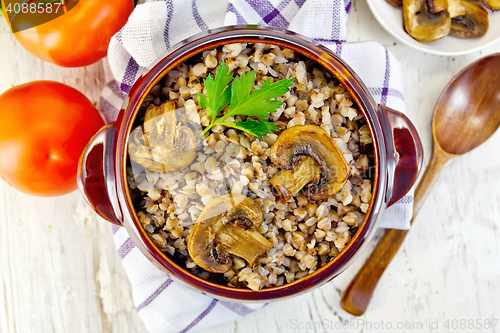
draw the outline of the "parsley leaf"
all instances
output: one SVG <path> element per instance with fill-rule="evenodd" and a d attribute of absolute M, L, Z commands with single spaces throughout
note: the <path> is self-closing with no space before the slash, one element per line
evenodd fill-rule
<path fill-rule="evenodd" d="M 211 117 L 211 121 L 210 125 L 206 127 L 200 137 L 212 127 L 219 124 L 247 132 L 261 138 L 263 133 L 270 133 L 274 130 L 278 129 L 273 123 L 269 123 L 267 119 L 271 112 L 275 112 L 284 103 L 277 100 L 269 100 L 284 95 L 292 84 L 294 78 L 281 80 L 273 83 L 268 79 L 257 89 L 252 92 L 254 86 L 256 74 L 253 70 L 240 76 L 235 78 L 229 86 L 228 85 L 234 76 L 229 74 L 229 69 L 223 61 L 217 69 L 215 79 L 210 75 L 203 81 L 208 95 L 198 94 L 197 97 L 201 108 L 206 108 L 207 115 Z M 243 122 L 233 122 L 226 119 L 229 117 L 234 117 L 239 115 L 258 117 L 263 117 L 259 120 L 247 119 Z M 219 118 L 215 118 L 221 110 L 228 105 L 231 104 L 225 115 Z"/>
<path fill-rule="evenodd" d="M 255 120 L 251 119 L 247 119 L 243 122 L 239 121 L 239 122 L 234 123 L 228 120 L 223 122 L 224 125 L 247 132 L 261 138 L 263 133 L 270 133 L 274 130 L 278 130 L 279 129 L 274 123 L 266 121 L 268 120 L 266 119 Z"/>
<path fill-rule="evenodd" d="M 229 67 L 225 65 L 224 60 L 217 69 L 215 79 L 210 73 L 204 81 L 205 87 L 208 95 L 200 94 L 197 95 L 200 107 L 206 107 L 206 114 L 211 117 L 213 123 L 217 114 L 227 105 L 228 105 L 231 99 L 231 86 L 228 86 L 229 82 L 233 79 L 233 74 L 228 74 L 229 70 Z"/>

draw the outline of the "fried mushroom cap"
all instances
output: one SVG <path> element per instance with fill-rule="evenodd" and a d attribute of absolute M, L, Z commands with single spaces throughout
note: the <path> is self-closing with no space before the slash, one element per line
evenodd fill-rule
<path fill-rule="evenodd" d="M 424 4 L 427 8 L 428 12 L 432 14 L 438 14 L 442 11 L 448 10 L 448 0 L 424 0 Z"/>
<path fill-rule="evenodd" d="M 500 10 L 500 0 L 483 0 L 483 4 L 492 11 L 496 11 Z"/>
<path fill-rule="evenodd" d="M 487 32 L 489 24 L 488 13 L 480 4 L 470 2 L 465 0 L 461 2 L 465 9 L 465 14 L 455 17 L 451 18 L 451 26 L 450 35 L 457 37 L 464 38 L 468 38 L 481 37 Z"/>
<path fill-rule="evenodd" d="M 430 14 L 438 14 L 443 11 L 448 11 L 451 18 L 461 15 L 465 14 L 465 7 L 461 3 L 462 0 L 425 0 L 425 4 L 427 9 Z"/>
<path fill-rule="evenodd" d="M 195 263 L 205 270 L 216 273 L 226 273 L 232 266 L 232 255 L 239 256 L 252 265 L 257 258 L 272 248 L 272 244 L 256 230 L 263 223 L 263 214 L 261 210 L 252 199 L 240 194 L 228 194 L 213 199 L 203 210 L 191 230 L 188 241 L 188 252 Z"/>
<path fill-rule="evenodd" d="M 403 19 L 405 31 L 414 39 L 422 43 L 427 43 L 435 41 L 446 36 L 450 32 L 451 22 L 451 18 L 449 13 L 447 10 L 443 10 L 438 13 L 434 14 L 429 10 L 426 0 L 403 0 Z"/>
<path fill-rule="evenodd" d="M 349 167 L 342 153 L 328 134 L 320 127 L 313 125 L 302 125 L 290 127 L 280 134 L 270 150 L 270 157 L 273 164 L 283 169 L 274 176 L 270 181 L 279 194 L 282 202 L 286 202 L 301 190 L 305 196 L 312 200 L 321 200 L 333 195 L 343 187 L 349 175 Z"/>
<path fill-rule="evenodd" d="M 448 0 L 448 7 L 447 9 L 450 14 L 450 16 L 452 19 L 453 21 L 453 18 L 462 15 L 464 15 L 466 11 L 464 4 L 463 5 L 462 0 Z M 463 0 L 465 1 L 467 0 Z"/>
<path fill-rule="evenodd" d="M 128 147 L 130 160 L 141 165 L 146 169 L 153 171 L 165 173 L 177 171 L 190 164 L 194 159 L 196 155 L 196 139 L 193 130 L 189 127 L 177 124 L 176 105 L 176 101 L 168 101 L 159 106 L 149 106 L 145 114 L 144 124 L 136 128 L 132 131 Z"/>

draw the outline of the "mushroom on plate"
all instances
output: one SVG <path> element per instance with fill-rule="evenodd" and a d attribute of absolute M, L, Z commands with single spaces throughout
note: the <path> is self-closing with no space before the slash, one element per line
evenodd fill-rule
<path fill-rule="evenodd" d="M 479 4 L 464 0 L 465 1 L 461 1 L 462 5 L 466 8 L 464 14 L 451 18 L 451 26 L 450 35 L 462 38 L 466 38 L 481 37 L 487 32 L 489 24 L 488 13 L 483 7 Z"/>
<path fill-rule="evenodd" d="M 492 11 L 496 11 L 500 10 L 500 0 L 483 0 L 483 4 Z"/>
<path fill-rule="evenodd" d="M 450 14 L 450 16 L 453 20 L 453 18 L 465 14 L 466 10 L 464 5 L 463 2 L 468 0 L 447 0 L 448 6 L 447 10 Z"/>
<path fill-rule="evenodd" d="M 403 18 L 405 31 L 412 37 L 418 41 L 424 43 L 432 42 L 441 38 L 448 34 L 460 38 L 466 38 L 481 37 L 487 32 L 489 24 L 488 13 L 480 4 L 467 0 L 387 0 L 385 1 L 396 7 L 403 7 Z M 500 10 L 500 0 L 483 0 L 484 5 L 493 11 Z"/>
<path fill-rule="evenodd" d="M 257 258 L 267 251 L 272 248 L 272 244 L 256 230 L 263 223 L 263 214 L 261 210 L 252 199 L 240 194 L 228 194 L 213 199 L 203 210 L 191 230 L 188 241 L 188 251 L 194 262 L 205 270 L 216 273 L 225 273 L 232 267 L 232 255 L 239 256 L 252 265 Z"/>
<path fill-rule="evenodd" d="M 328 134 L 318 126 L 312 125 L 304 125 L 290 127 L 281 133 L 270 150 L 271 162 L 283 169 L 269 180 L 279 194 L 282 202 L 286 202 L 301 190 L 305 196 L 312 200 L 321 200 L 333 195 L 343 187 L 349 175 L 349 167 L 342 153 Z"/>
<path fill-rule="evenodd" d="M 422 43 L 427 43 L 435 41 L 446 36 L 450 32 L 451 24 L 451 18 L 450 13 L 446 10 L 442 10 L 436 13 L 432 13 L 429 9 L 429 7 L 425 0 L 403 0 L 403 19 L 405 31 L 414 39 Z M 439 10 L 443 7 L 439 6 Z"/>
<path fill-rule="evenodd" d="M 177 124 L 176 105 L 176 101 L 172 100 L 166 102 L 159 106 L 149 106 L 145 114 L 144 124 L 136 128 L 132 131 L 128 147 L 130 160 L 141 165 L 146 169 L 153 171 L 166 173 L 177 171 L 190 164 L 194 159 L 196 155 L 196 139 L 193 130 L 187 126 Z"/>
<path fill-rule="evenodd" d="M 438 14 L 443 11 L 448 11 L 451 18 L 461 15 L 465 14 L 465 8 L 463 4 L 462 5 L 462 0 L 425 0 L 425 5 L 428 10 L 431 14 Z"/>
<path fill-rule="evenodd" d="M 424 4 L 427 8 L 428 11 L 433 14 L 437 14 L 442 11 L 448 9 L 448 0 L 424 0 Z"/>

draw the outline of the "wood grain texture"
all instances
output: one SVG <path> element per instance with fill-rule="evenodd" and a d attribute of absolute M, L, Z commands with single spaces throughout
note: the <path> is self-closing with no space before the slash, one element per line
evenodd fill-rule
<path fill-rule="evenodd" d="M 113 244 L 110 224 L 98 217 L 86 203 L 78 191 L 58 198 L 37 198 L 17 192 L 0 181 L 0 333 L 23 332 L 146 332 L 133 306 L 129 283 Z M 101 91 L 105 83 L 103 62 L 88 67 L 72 69 L 62 68 L 39 60 L 24 50 L 13 37 L 4 19 L 0 17 L 0 63 L 2 67 L 0 73 L 0 92 L 11 86 L 34 80 L 47 79 L 63 82 L 81 91 L 92 101 L 97 103 Z"/>
<path fill-rule="evenodd" d="M 341 301 L 342 308 L 349 313 L 358 316 L 364 315 L 370 303 L 373 294 L 383 274 L 401 247 L 408 234 L 409 230 L 405 230 L 387 229 L 373 251 L 370 256 L 347 287 L 342 296 Z M 435 142 L 433 152 L 430 161 L 415 190 L 414 197 L 413 214 L 410 223 L 412 225 L 425 201 L 446 166 L 451 160 L 457 156 L 445 153 Z"/>
<path fill-rule="evenodd" d="M 412 225 L 422 206 L 446 166 L 454 159 L 471 151 L 489 139 L 497 130 L 500 124 L 500 110 L 497 99 L 500 94 L 500 54 L 484 57 L 470 65 L 460 72 L 445 89 L 437 102 L 434 110 L 432 123 L 433 145 L 433 152 L 429 163 L 416 188 L 414 197 L 413 214 L 410 223 Z M 387 229 L 383 236 L 366 262 L 348 286 L 341 299 L 342 308 L 353 315 L 359 316 L 365 313 L 381 276 L 399 250 L 408 233 L 407 230 Z"/>
<path fill-rule="evenodd" d="M 437 183 L 419 214 L 418 220 L 375 291 L 369 310 L 360 318 L 353 317 L 340 308 L 340 296 L 372 250 L 376 240 L 351 267 L 330 283 L 307 294 L 282 302 L 274 302 L 258 312 L 234 322 L 206 331 L 212 333 L 278 332 L 383 332 L 360 324 L 379 323 L 405 323 L 438 321 L 442 331 L 446 319 L 490 319 L 499 317 L 500 299 L 500 263 L 500 230 L 498 226 L 500 215 L 500 153 L 500 133 L 496 133 L 486 144 L 450 164 Z M 30 197 L 17 192 L 0 181 L 0 333 L 91 332 L 144 333 L 145 329 L 133 307 L 129 284 L 113 244 L 110 227 L 88 207 L 78 192 L 55 199 Z M 377 40 L 385 46 L 400 60 L 404 76 L 407 114 L 420 133 L 428 162 L 431 149 L 430 123 L 435 102 L 448 81 L 466 65 L 486 54 L 500 51 L 500 43 L 483 51 L 460 57 L 445 57 L 421 53 L 398 43 L 380 27 L 370 13 L 364 0 L 354 0 L 348 23 L 348 41 Z M 12 85 L 36 79 L 51 79 L 67 83 L 85 93 L 92 101 L 96 101 L 105 82 L 103 63 L 77 69 L 64 69 L 38 60 L 22 49 L 13 38 L 2 19 L 0 23 L 0 92 Z M 401 329 L 396 332 L 413 332 L 413 329 Z M 348 328 L 334 329 L 343 323 Z"/>

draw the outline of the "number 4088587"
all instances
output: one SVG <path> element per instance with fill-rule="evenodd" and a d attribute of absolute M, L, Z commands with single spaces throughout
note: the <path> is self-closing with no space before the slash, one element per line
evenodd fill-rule
<path fill-rule="evenodd" d="M 444 324 L 444 327 L 450 329 L 495 329 L 500 319 L 475 319 L 477 320 L 471 319 L 447 319 Z"/>
<path fill-rule="evenodd" d="M 6 12 L 10 14 L 27 13 L 52 13 L 52 12 L 56 13 L 60 10 L 63 10 L 61 2 L 48 3 L 41 1 L 37 3 L 9 3 L 4 10 Z"/>

